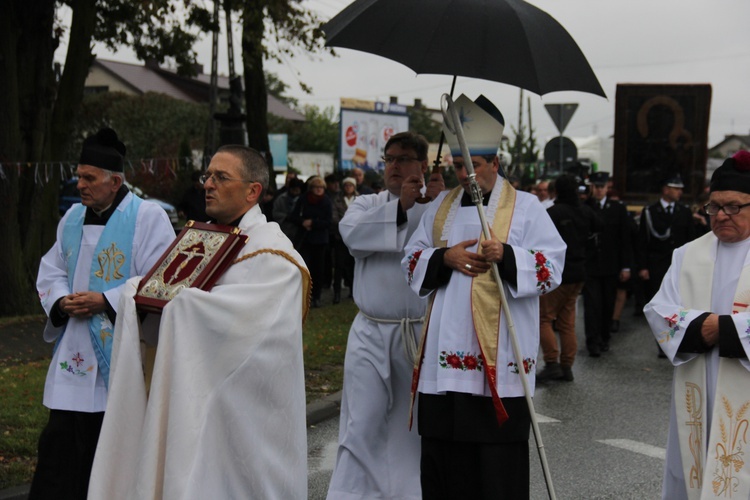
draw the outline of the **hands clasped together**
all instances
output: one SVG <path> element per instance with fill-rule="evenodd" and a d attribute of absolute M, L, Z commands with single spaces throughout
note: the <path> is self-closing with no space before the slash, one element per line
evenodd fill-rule
<path fill-rule="evenodd" d="M 79 292 L 70 294 L 64 297 L 60 300 L 59 307 L 61 311 L 71 317 L 82 318 L 90 317 L 105 310 L 106 306 L 106 302 L 102 293 L 89 291 L 85 292 Z"/>
<path fill-rule="evenodd" d="M 490 229 L 491 239 L 480 242 L 482 253 L 476 253 L 468 251 L 467 248 L 471 247 L 477 243 L 478 239 L 466 240 L 461 242 L 449 248 L 444 255 L 444 264 L 449 267 L 466 275 L 473 278 L 480 274 L 488 271 L 491 267 L 491 262 L 502 262 L 504 251 L 503 243 L 499 241 Z"/>

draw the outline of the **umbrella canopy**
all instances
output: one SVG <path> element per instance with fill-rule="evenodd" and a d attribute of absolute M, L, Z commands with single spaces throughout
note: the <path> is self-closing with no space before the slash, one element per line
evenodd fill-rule
<path fill-rule="evenodd" d="M 547 13 L 521 0 L 357 0 L 324 25 L 327 46 L 355 49 L 382 56 L 401 63 L 420 74 L 443 74 L 484 79 L 513 85 L 543 95 L 550 92 L 572 90 L 606 96 L 594 73 L 577 44 L 564 28 Z"/>

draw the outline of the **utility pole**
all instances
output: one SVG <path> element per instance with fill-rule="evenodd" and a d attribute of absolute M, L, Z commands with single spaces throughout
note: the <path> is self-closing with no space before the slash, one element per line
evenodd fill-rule
<path fill-rule="evenodd" d="M 523 99 L 523 89 L 520 89 L 519 94 L 519 105 L 518 126 L 517 133 L 518 137 L 516 139 L 517 146 L 516 155 L 516 163 L 517 167 L 521 167 L 522 163 L 523 134 L 522 129 L 522 121 Z"/>

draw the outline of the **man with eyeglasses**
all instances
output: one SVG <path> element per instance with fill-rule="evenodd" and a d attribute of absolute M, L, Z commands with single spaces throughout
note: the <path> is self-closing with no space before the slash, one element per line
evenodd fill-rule
<path fill-rule="evenodd" d="M 507 180 L 499 175 L 498 151 L 505 122 L 500 112 L 484 95 L 473 102 L 463 95 L 454 102 L 462 123 L 471 158 L 464 158 L 453 130 L 443 126 L 460 186 L 442 194 L 429 206 L 406 248 L 401 268 L 412 290 L 421 297 L 430 298 L 421 348 L 412 383 L 413 396 L 418 393 L 417 425 L 421 440 L 421 481 L 424 500 L 449 498 L 514 499 L 529 498 L 530 483 L 528 442 L 531 418 L 520 373 L 524 370 L 533 393 L 539 342 L 539 296 L 555 289 L 561 283 L 566 246 L 537 196 L 515 190 Z M 516 359 L 509 339 L 508 320 L 501 311 L 501 296 L 490 267 L 496 262 L 517 335 L 522 359 Z M 478 208 L 470 197 L 471 184 L 466 165 L 470 161 L 473 166 L 492 238 L 483 239 Z"/>
<path fill-rule="evenodd" d="M 431 175 L 426 185 L 428 143 L 424 137 L 412 132 L 403 132 L 390 137 L 384 149 L 386 189 L 377 194 L 357 196 L 349 206 L 339 224 L 340 235 L 355 260 L 353 298 L 360 310 L 350 329 L 345 359 L 337 460 L 329 488 L 328 499 L 378 498 L 387 499 L 421 499 L 419 476 L 420 444 L 417 432 L 410 432 L 407 423 L 412 370 L 426 305 L 425 301 L 413 294 L 404 281 L 400 265 L 405 244 L 418 226 L 421 216 L 430 205 L 415 203 L 424 193 L 433 200 L 445 187 L 440 173 Z"/>
<path fill-rule="evenodd" d="M 750 310 L 750 179 L 750 152 L 740 151 L 717 168 L 711 178 L 709 202 L 704 209 L 710 217 L 711 232 L 675 250 L 670 267 L 657 293 L 643 310 L 656 339 L 675 368 L 662 498 L 715 498 L 728 496 L 750 498 L 750 464 L 743 455 L 748 445 L 747 427 L 750 404 Z"/>
<path fill-rule="evenodd" d="M 680 175 L 673 175 L 665 178 L 662 183 L 660 200 L 644 208 L 641 214 L 636 252 L 638 272 L 638 276 L 644 283 L 644 303 L 649 302 L 656 293 L 671 262 L 673 251 L 696 237 L 695 228 L 691 211 L 688 207 L 679 202 L 683 192 L 684 186 Z"/>
<path fill-rule="evenodd" d="M 241 145 L 225 145 L 216 151 L 203 178 L 206 194 L 206 213 L 218 224 L 236 226 L 248 238 L 243 248 L 209 293 L 198 288 L 185 288 L 163 308 L 161 318 L 149 314 L 142 326 L 132 298 L 139 281 L 129 280 L 121 305 L 125 311 L 116 328 L 123 342 L 116 349 L 111 387 L 121 389 L 120 396 L 109 400 L 92 476 L 90 498 L 250 498 L 307 499 L 305 396 L 302 347 L 302 322 L 309 304 L 310 276 L 301 257 L 276 223 L 267 221 L 258 204 L 269 181 L 268 165 L 259 152 Z M 150 382 L 145 382 L 139 343 L 153 343 L 158 341 Z"/>

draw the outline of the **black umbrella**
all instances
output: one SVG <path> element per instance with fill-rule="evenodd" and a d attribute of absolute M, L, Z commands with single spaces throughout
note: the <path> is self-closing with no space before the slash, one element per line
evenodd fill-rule
<path fill-rule="evenodd" d="M 401 63 L 420 74 L 442 74 L 478 78 L 510 84 L 542 95 L 550 92 L 572 90 L 606 96 L 594 73 L 577 44 L 564 28 L 547 13 L 521 0 L 356 0 L 324 25 L 326 45 L 358 50 L 382 56 Z"/>

